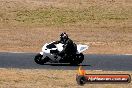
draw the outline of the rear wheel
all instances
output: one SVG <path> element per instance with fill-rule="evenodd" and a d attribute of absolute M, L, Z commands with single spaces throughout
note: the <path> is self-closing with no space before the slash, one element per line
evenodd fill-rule
<path fill-rule="evenodd" d="M 84 58 L 84 56 L 81 52 L 79 55 L 78 53 L 76 57 L 79 63 L 79 64 L 83 62 Z"/>
<path fill-rule="evenodd" d="M 77 54 L 76 57 L 72 58 L 72 59 L 70 63 L 72 65 L 78 65 L 83 62 L 84 58 L 84 56 L 81 52 L 80 54 Z"/>
<path fill-rule="evenodd" d="M 42 65 L 47 62 L 49 58 L 47 57 L 46 56 L 43 60 L 43 55 L 39 54 L 37 54 L 34 59 L 34 61 L 38 64 Z"/>

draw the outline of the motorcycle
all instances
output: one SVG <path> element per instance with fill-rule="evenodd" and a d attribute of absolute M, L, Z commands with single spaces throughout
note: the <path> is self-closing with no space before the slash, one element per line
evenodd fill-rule
<path fill-rule="evenodd" d="M 72 65 L 78 65 L 83 62 L 84 58 L 84 56 L 82 52 L 88 49 L 89 46 L 80 44 L 79 45 L 75 45 L 77 46 L 77 50 L 75 54 L 70 53 L 72 54 L 69 55 L 65 54 L 63 56 L 58 54 L 59 51 L 60 53 L 63 49 L 63 45 L 65 44 L 60 43 L 54 44 L 54 40 L 53 42 L 44 44 L 43 48 L 42 46 L 42 51 L 35 56 L 34 61 L 38 64 L 43 65 L 48 62 L 53 63 L 68 63 Z"/>

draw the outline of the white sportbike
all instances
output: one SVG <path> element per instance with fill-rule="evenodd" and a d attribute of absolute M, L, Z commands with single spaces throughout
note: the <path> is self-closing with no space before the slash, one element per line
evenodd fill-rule
<path fill-rule="evenodd" d="M 54 44 L 52 41 L 51 43 L 47 43 L 42 47 L 42 51 L 35 56 L 34 61 L 38 64 L 43 65 L 47 62 L 54 63 L 68 63 L 72 65 L 78 65 L 83 62 L 84 58 L 84 56 L 82 52 L 88 49 L 89 46 L 80 44 L 76 45 L 77 49 L 75 54 L 73 55 L 74 54 L 68 55 L 70 54 L 66 55 L 68 54 L 64 54 L 64 56 L 61 56 L 57 53 L 60 52 L 63 50 L 63 45 L 65 44 L 60 43 Z"/>

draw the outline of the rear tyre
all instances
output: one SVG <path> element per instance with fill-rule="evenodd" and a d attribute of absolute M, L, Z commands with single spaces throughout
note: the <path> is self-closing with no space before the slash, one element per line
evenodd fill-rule
<path fill-rule="evenodd" d="M 83 62 L 84 58 L 84 56 L 81 52 L 79 55 L 78 53 L 76 57 L 77 59 L 79 64 Z"/>
<path fill-rule="evenodd" d="M 77 54 L 76 57 L 72 58 L 71 62 L 70 63 L 70 64 L 75 66 L 78 65 L 83 62 L 84 58 L 84 56 L 81 52 L 80 54 Z"/>
<path fill-rule="evenodd" d="M 49 58 L 47 57 L 46 56 L 43 60 L 43 55 L 39 54 L 37 54 L 34 59 L 34 61 L 38 64 L 43 65 L 45 65 L 43 64 L 47 62 Z"/>

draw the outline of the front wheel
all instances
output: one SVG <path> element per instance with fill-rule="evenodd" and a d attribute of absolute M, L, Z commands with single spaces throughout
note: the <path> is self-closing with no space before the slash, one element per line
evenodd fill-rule
<path fill-rule="evenodd" d="M 34 60 L 37 64 L 44 65 L 42 64 L 46 63 L 48 58 L 46 56 L 43 60 L 43 55 L 39 54 L 37 54 L 34 59 Z"/>

